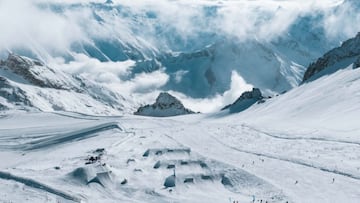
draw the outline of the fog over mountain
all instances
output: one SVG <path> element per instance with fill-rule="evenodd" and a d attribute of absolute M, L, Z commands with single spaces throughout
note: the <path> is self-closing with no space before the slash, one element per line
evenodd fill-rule
<path fill-rule="evenodd" d="M 155 3 L 151 1 L 114 1 L 106 3 L 102 1 L 52 1 L 34 0 L 25 2 L 2 0 L 0 4 L 0 23 L 4 28 L 0 37 L 0 54 L 5 59 L 8 52 L 12 52 L 41 60 L 52 67 L 58 67 L 64 71 L 92 78 L 99 83 L 121 93 L 130 99 L 134 95 L 140 95 L 145 100 L 140 103 L 146 103 L 154 99 L 163 90 L 171 91 L 193 109 L 206 112 L 217 110 L 223 106 L 232 102 L 243 92 L 257 87 L 270 96 L 291 89 L 299 84 L 307 66 L 314 60 L 330 49 L 337 46 L 344 40 L 354 36 L 359 29 L 359 7 L 355 7 L 356 1 L 338 1 L 334 0 L 320 1 L 239 1 L 172 1 L 162 0 Z"/>

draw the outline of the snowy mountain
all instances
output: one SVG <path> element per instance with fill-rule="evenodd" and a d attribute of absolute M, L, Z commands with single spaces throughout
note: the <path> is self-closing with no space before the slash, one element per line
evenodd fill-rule
<path fill-rule="evenodd" d="M 284 94 L 270 99 L 259 105 L 254 105 L 242 112 L 225 116 L 196 114 L 169 118 L 154 118 L 125 115 L 121 117 L 101 117 L 67 112 L 59 113 L 44 113 L 2 112 L 0 120 L 0 158 L 4 161 L 0 162 L 0 200 L 4 201 L 55 202 L 165 202 L 174 201 L 194 203 L 232 201 L 247 202 L 258 201 L 275 203 L 276 202 L 358 202 L 360 182 L 359 161 L 359 127 L 358 122 L 360 95 L 360 69 L 344 69 L 295 88 Z"/>
<path fill-rule="evenodd" d="M 24 1 L 0 1 L 0 57 L 0 124 L 0 202 L 74 202 L 89 203 L 96 202 L 163 203 L 173 202 L 190 203 L 249 202 L 266 203 L 302 203 L 335 202 L 358 203 L 360 198 L 360 128 L 359 124 L 360 106 L 360 33 L 360 0 L 289 1 L 268 0 L 264 1 L 160 0 L 156 1 L 96 0 L 91 2 L 83 0 L 61 1 L 34 0 Z M 210 113 L 193 113 L 199 110 L 213 109 Z"/>
<path fill-rule="evenodd" d="M 123 108 L 126 103 L 122 96 L 110 90 L 105 87 L 88 80 L 80 76 L 70 75 L 62 71 L 51 68 L 38 61 L 14 54 L 9 54 L 8 59 L 0 61 L 0 72 L 1 80 L 3 84 L 0 88 L 1 93 L 1 105 L 3 109 L 21 109 L 47 111 L 73 111 L 91 114 L 119 114 L 123 112 Z"/>
<path fill-rule="evenodd" d="M 161 93 L 160 93 L 156 100 L 154 104 L 141 107 L 133 114 L 138 115 L 149 116 L 158 117 L 164 117 L 175 116 L 180 115 L 193 114 L 194 112 L 184 107 L 184 105 L 176 98 L 168 93 L 164 92 L 163 92 Z"/>
<path fill-rule="evenodd" d="M 350 64 L 354 64 L 354 67 L 358 67 L 357 66 L 356 62 L 360 56 L 360 32 L 354 38 L 344 41 L 340 47 L 333 49 L 320 58 L 314 63 L 310 65 L 305 73 L 303 80 L 304 82 L 309 80 L 313 80 L 322 76 L 333 73 L 338 70 L 344 68 L 348 67 Z"/>
<path fill-rule="evenodd" d="M 343 34 L 339 34 L 329 37 L 326 25 L 329 13 L 335 13 L 337 17 L 353 3 L 349 1 L 337 4 L 326 4 L 325 8 L 317 7 L 310 11 L 291 15 L 286 12 L 292 13 L 293 6 L 269 0 L 269 5 L 262 6 L 255 2 L 251 3 L 230 1 L 217 2 L 207 1 L 185 5 L 180 2 L 164 3 L 151 6 L 126 2 L 100 3 L 71 3 L 45 2 L 40 1 L 30 8 L 41 14 L 49 14 L 58 24 L 54 24 L 54 29 L 61 33 L 68 28 L 63 24 L 73 27 L 74 33 L 70 36 L 61 36 L 55 35 L 38 38 L 37 29 L 29 33 L 36 33 L 27 41 L 20 44 L 6 42 L 2 50 L 9 50 L 15 53 L 37 59 L 47 64 L 58 63 L 59 68 L 78 61 L 77 55 L 82 54 L 103 63 L 110 62 L 123 62 L 129 60 L 134 62 L 134 66 L 124 75 L 110 73 L 115 80 L 113 86 L 118 86 L 129 81 L 137 80 L 138 74 L 160 73 L 167 76 L 154 86 L 157 91 L 175 91 L 195 99 L 205 99 L 223 95 L 232 85 L 231 75 L 235 70 L 246 84 L 259 88 L 265 95 L 272 95 L 286 91 L 300 84 L 307 65 L 348 37 Z M 234 9 L 246 9 L 240 13 L 251 12 L 251 16 L 248 20 L 249 24 L 243 26 L 236 24 L 238 18 L 231 15 Z M 174 16 L 164 11 L 164 4 L 170 9 L 176 10 L 180 7 L 186 7 L 187 12 Z M 143 90 L 134 90 L 129 94 L 141 92 L 151 94 L 154 88 Z M 228 26 L 224 23 L 227 18 L 236 26 Z M 53 37 L 53 43 L 49 44 L 44 40 Z M 286 19 L 290 22 L 279 23 L 278 19 Z M 352 12 L 356 14 L 357 9 L 354 5 Z M 147 98 L 155 99 L 156 93 Z M 21 42 L 28 38 L 20 36 Z M 233 27 L 242 27 L 242 31 Z M 54 47 L 58 43 L 63 46 Z"/>

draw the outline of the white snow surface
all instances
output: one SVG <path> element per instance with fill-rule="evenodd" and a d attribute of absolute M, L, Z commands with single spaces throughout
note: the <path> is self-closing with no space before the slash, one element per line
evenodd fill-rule
<path fill-rule="evenodd" d="M 264 103 L 255 105 L 241 113 L 231 115 L 225 112 L 214 114 L 196 114 L 167 118 L 153 118 L 129 115 L 118 117 L 88 115 L 68 112 L 46 113 L 33 113 L 18 111 L 2 111 L 0 117 L 0 202 L 175 202 L 252 202 L 254 197 L 256 202 L 342 202 L 360 202 L 360 128 L 358 124 L 360 109 L 360 70 L 349 67 L 296 88 L 280 96 L 269 99 Z M 163 183 L 175 173 L 175 186 L 171 188 L 164 188 Z"/>

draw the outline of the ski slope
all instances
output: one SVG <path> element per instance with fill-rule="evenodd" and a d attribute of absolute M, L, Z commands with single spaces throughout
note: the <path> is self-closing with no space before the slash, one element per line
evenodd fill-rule
<path fill-rule="evenodd" d="M 347 68 L 294 89 L 287 93 L 253 106 L 242 113 L 232 114 L 225 112 L 214 114 L 198 114 L 165 118 L 156 118 L 128 115 L 119 117 L 93 116 L 68 112 L 48 113 L 28 113 L 16 111 L 1 112 L 0 122 L 0 202 L 100 202 L 227 202 L 235 200 L 241 202 L 269 202 L 359 202 L 360 195 L 360 144 L 358 120 L 359 110 L 360 69 Z M 175 182 L 175 187 L 163 186 L 167 178 Z M 172 181 L 167 182 L 166 186 L 171 186 Z"/>

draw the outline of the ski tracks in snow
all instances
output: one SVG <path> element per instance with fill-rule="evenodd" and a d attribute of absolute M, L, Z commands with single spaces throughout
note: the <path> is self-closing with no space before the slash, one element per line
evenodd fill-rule
<path fill-rule="evenodd" d="M 259 133 L 276 139 L 289 140 L 306 140 L 313 141 L 326 142 L 330 142 L 343 144 L 347 144 L 358 145 L 360 146 L 360 142 L 356 142 L 343 140 L 333 139 L 329 139 L 318 137 L 290 137 L 275 135 L 258 129 L 250 126 L 248 125 L 243 124 L 242 126 L 247 128 L 251 130 Z"/>
<path fill-rule="evenodd" d="M 53 146 L 70 142 L 77 141 L 85 139 L 99 135 L 99 133 L 106 131 L 117 129 L 118 130 L 122 130 L 122 129 L 117 122 L 108 122 L 100 124 L 94 126 L 83 128 L 82 129 L 64 133 L 53 133 L 38 135 L 22 137 L 20 138 L 24 140 L 29 139 L 30 141 L 24 143 L 18 144 L 18 143 L 11 145 L 6 145 L 6 140 L 0 140 L 3 142 L 0 146 L 1 148 L 5 149 L 5 148 L 9 149 L 22 150 L 35 150 L 43 148 L 47 148 Z M 5 137 L 8 141 L 12 141 L 14 139 L 20 139 L 17 137 L 12 137 Z M 35 139 L 37 140 L 30 140 Z"/>
<path fill-rule="evenodd" d="M 253 155 L 258 156 L 274 159 L 281 161 L 289 162 L 290 163 L 299 165 L 311 168 L 320 170 L 325 172 L 332 173 L 334 174 L 343 176 L 357 180 L 360 180 L 360 176 L 358 176 L 348 173 L 344 172 L 334 169 L 330 169 L 325 167 L 319 166 L 317 166 L 313 164 L 304 162 L 299 160 L 289 158 L 281 157 L 263 153 L 240 149 L 225 143 L 220 140 L 214 136 L 212 135 L 210 135 L 214 140 L 223 146 L 239 152 Z"/>

